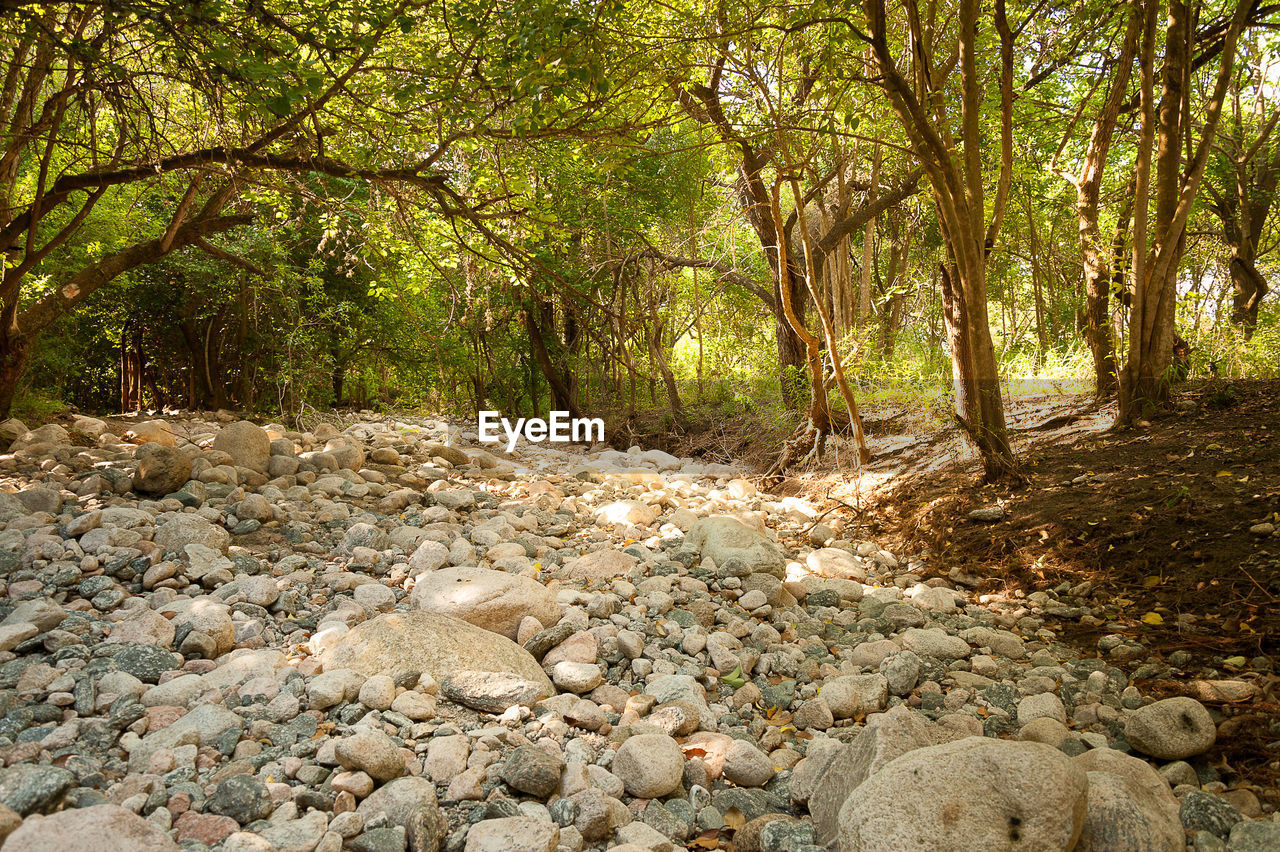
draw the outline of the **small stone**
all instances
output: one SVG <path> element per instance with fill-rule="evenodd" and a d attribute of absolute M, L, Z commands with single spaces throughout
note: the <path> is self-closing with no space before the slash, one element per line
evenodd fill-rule
<path fill-rule="evenodd" d="M 359 690 L 358 700 L 367 707 L 376 710 L 386 710 L 390 708 L 395 698 L 395 681 L 387 675 L 374 675 L 365 681 Z"/>
<path fill-rule="evenodd" d="M 1212 746 L 1216 738 L 1216 728 L 1207 709 L 1195 699 L 1183 696 L 1161 700 L 1131 712 L 1126 720 L 1124 732 L 1130 746 L 1160 760 L 1176 760 L 1204 753 Z"/>
<path fill-rule="evenodd" d="M 520 746 L 511 753 L 502 769 L 502 778 L 509 785 L 519 791 L 543 799 L 548 797 L 558 789 L 564 762 L 561 758 L 537 746 Z"/>
<path fill-rule="evenodd" d="M 772 762 L 766 754 L 754 745 L 744 740 L 735 740 L 726 752 L 722 773 L 725 779 L 739 786 L 746 787 L 762 787 L 772 779 L 775 773 Z"/>
<path fill-rule="evenodd" d="M 551 822 L 544 822 L 528 817 L 509 817 L 505 818 L 484 820 L 472 826 L 467 835 L 464 852 L 553 852 L 560 840 L 560 828 Z"/>
<path fill-rule="evenodd" d="M 633 796 L 647 799 L 660 798 L 669 794 L 680 786 L 683 774 L 684 758 L 682 750 L 673 738 L 660 734 L 643 734 L 628 738 L 617 751 L 612 766 L 612 773 L 621 779 L 627 792 Z"/>
<path fill-rule="evenodd" d="M 593 663 L 588 663 L 565 661 L 560 661 L 551 667 L 551 678 L 554 685 L 560 690 L 579 694 L 588 692 L 603 683 L 603 677 L 599 667 Z"/>
<path fill-rule="evenodd" d="M 272 810 L 271 796 L 265 783 L 251 775 L 238 774 L 230 776 L 219 783 L 205 806 L 211 813 L 223 815 L 231 818 L 241 825 L 268 817 Z"/>
<path fill-rule="evenodd" d="M 364 771 L 373 778 L 380 781 L 388 781 L 404 774 L 405 770 L 404 757 L 400 749 L 387 735 L 372 729 L 360 729 L 354 734 L 338 741 L 334 753 L 344 768 Z"/>
<path fill-rule="evenodd" d="M 1193 789 L 1183 796 L 1179 810 L 1179 817 L 1185 829 L 1192 831 L 1206 831 L 1223 840 L 1227 839 L 1233 827 L 1243 819 L 1237 809 L 1224 799 L 1205 790 Z"/>

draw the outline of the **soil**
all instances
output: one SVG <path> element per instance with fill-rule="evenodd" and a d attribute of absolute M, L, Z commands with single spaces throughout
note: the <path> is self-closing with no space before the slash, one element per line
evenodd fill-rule
<path fill-rule="evenodd" d="M 1106 606 L 1105 624 L 1055 618 L 1050 626 L 1083 656 L 1098 656 L 1097 639 L 1113 632 L 1139 637 L 1152 653 L 1120 666 L 1131 672 L 1151 657 L 1164 660 L 1178 650 L 1192 655 L 1176 668 L 1187 674 L 1142 684 L 1143 690 L 1165 695 L 1186 694 L 1194 678 L 1242 678 L 1257 683 L 1261 695 L 1237 707 L 1207 702 L 1227 717 L 1218 748 L 1225 777 L 1274 789 L 1280 780 L 1280 653 L 1280 535 L 1258 535 L 1249 529 L 1264 522 L 1280 526 L 1280 381 L 1208 381 L 1179 387 L 1170 412 L 1134 429 L 1112 430 L 1116 409 L 1085 396 L 1048 395 L 1011 400 L 1008 410 L 1025 481 L 1017 484 L 982 484 L 980 463 L 955 429 L 922 428 L 905 407 L 866 412 L 873 463 L 859 470 L 849 441 L 838 441 L 820 464 L 766 485 L 777 495 L 806 494 L 820 510 L 844 517 L 849 526 L 843 536 L 877 541 L 897 553 L 926 555 L 932 576 L 949 577 L 954 568 L 978 580 L 978 590 L 1017 595 L 1092 582 L 1094 602 Z M 776 420 L 749 415 L 664 433 L 658 423 L 632 431 L 631 442 L 712 460 L 745 459 L 766 470 L 790 429 Z M 967 519 L 971 509 L 1002 506 L 1004 519 L 990 524 Z"/>

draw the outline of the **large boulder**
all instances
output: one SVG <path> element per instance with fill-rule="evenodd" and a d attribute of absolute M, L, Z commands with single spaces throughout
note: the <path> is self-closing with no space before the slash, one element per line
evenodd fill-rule
<path fill-rule="evenodd" d="M 320 656 L 324 670 L 350 669 L 366 676 L 382 674 L 394 677 L 409 672 L 427 673 L 439 683 L 455 672 L 487 672 L 509 675 L 540 685 L 544 698 L 554 695 L 554 688 L 535 658 L 520 646 L 502 636 L 447 615 L 432 612 L 410 611 L 383 614 L 355 627 Z"/>
<path fill-rule="evenodd" d="M 53 447 L 66 446 L 70 444 L 70 436 L 66 429 L 56 424 L 47 424 L 16 437 L 9 449 L 11 453 L 35 447 Z"/>
<path fill-rule="evenodd" d="M 686 543 L 697 549 L 701 557 L 710 557 L 718 566 L 731 559 L 740 560 L 751 570 L 747 573 L 768 573 L 780 578 L 785 577 L 785 561 L 783 555 L 776 545 L 762 534 L 733 518 L 725 516 L 714 516 L 698 520 L 690 529 L 685 538 Z"/>
<path fill-rule="evenodd" d="M 47 817 L 30 817 L 5 840 L 5 848 L 27 852 L 135 852 L 142 849 L 151 852 L 177 851 L 179 847 L 160 827 L 123 807 L 113 804 L 99 804 L 88 807 L 68 809 Z"/>
<path fill-rule="evenodd" d="M 411 605 L 419 610 L 450 615 L 512 639 L 516 638 L 521 620 L 527 616 L 532 616 L 545 626 L 555 625 L 561 617 L 561 608 L 554 593 L 535 580 L 501 571 L 471 566 L 454 566 L 420 576 L 411 594 Z"/>
<path fill-rule="evenodd" d="M 1102 771 L 1088 771 L 1088 798 L 1086 820 L 1075 852 L 1107 852 L 1121 849 L 1130 852 L 1181 852 L 1185 847 L 1185 835 L 1171 791 L 1164 791 L 1173 802 L 1172 806 L 1143 785 L 1128 778 Z"/>
<path fill-rule="evenodd" d="M 11 493 L 0 491 L 0 523 L 5 523 L 19 517 L 22 517 L 30 513 L 30 510 L 24 502 Z"/>
<path fill-rule="evenodd" d="M 138 463 L 133 480 L 133 490 L 140 494 L 165 495 L 177 491 L 191 478 L 192 462 L 186 454 L 175 448 L 155 443 L 147 443 L 140 446 L 137 452 Z"/>
<path fill-rule="evenodd" d="M 838 833 L 838 817 L 845 800 L 864 781 L 892 761 L 916 749 L 936 745 L 954 737 L 948 730 L 934 724 L 921 714 L 900 704 L 883 713 L 876 713 L 868 717 L 865 727 L 828 763 L 826 768 L 813 782 L 809 804 L 818 844 L 828 845 Z"/>
<path fill-rule="evenodd" d="M 981 737 L 970 737 L 953 742 L 917 749 L 891 762 L 854 789 L 840 810 L 838 844 L 839 852 L 869 852 L 876 850 L 1039 849 L 1073 849 L 1084 827 L 1088 800 L 1088 774 L 1058 749 L 1041 743 L 1008 741 Z"/>
<path fill-rule="evenodd" d="M 15 418 L 9 418 L 0 423 L 0 452 L 8 452 L 11 445 L 20 437 L 29 431 L 25 423 Z"/>
<path fill-rule="evenodd" d="M 247 421 L 238 421 L 222 428 L 214 438 L 212 449 L 228 453 L 231 457 L 235 466 L 249 469 L 263 474 L 267 473 L 270 454 L 270 438 L 265 429 Z"/>

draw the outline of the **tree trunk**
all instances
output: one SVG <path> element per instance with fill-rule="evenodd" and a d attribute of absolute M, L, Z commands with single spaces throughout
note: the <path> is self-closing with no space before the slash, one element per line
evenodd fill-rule
<path fill-rule="evenodd" d="M 566 383 L 557 370 L 546 348 L 545 340 L 534 315 L 534 309 L 527 305 L 523 313 L 526 328 L 535 359 L 551 390 L 553 402 L 557 410 L 568 411 L 572 417 L 577 418 L 581 416 Z"/>
<path fill-rule="evenodd" d="M 1262 299 L 1269 291 L 1266 280 L 1255 265 L 1253 242 L 1249 241 L 1243 245 L 1233 247 L 1230 265 L 1230 271 L 1234 289 L 1233 296 L 1232 322 L 1241 326 L 1245 341 L 1249 340 L 1257 326 L 1259 309 Z"/>
<path fill-rule="evenodd" d="M 1205 116 L 1199 139 L 1194 145 L 1188 122 L 1193 119 L 1188 88 L 1190 12 L 1184 0 L 1170 0 L 1158 127 L 1153 117 L 1154 33 L 1158 0 L 1147 0 L 1141 68 L 1142 133 L 1135 178 L 1135 285 L 1131 312 L 1129 356 L 1121 388 L 1118 424 L 1128 424 L 1166 403 L 1174 373 L 1176 278 L 1186 241 L 1186 225 L 1203 176 L 1231 76 L 1238 38 L 1251 6 L 1250 0 L 1239 1 L 1224 37 L 1221 64 L 1208 102 L 1193 114 Z M 1150 252 L 1146 241 L 1146 184 L 1150 172 L 1153 135 L 1158 135 L 1155 188 L 1155 211 Z M 1188 161 L 1183 164 L 1182 145 L 1184 128 L 1187 136 Z"/>
<path fill-rule="evenodd" d="M 30 346 L 32 341 L 26 337 L 5 332 L 0 332 L 0 418 L 7 418 L 11 415 L 12 407 L 29 353 Z"/>
<path fill-rule="evenodd" d="M 802 403 L 797 379 L 807 368 L 806 345 L 788 320 L 785 310 L 775 311 L 775 327 L 780 374 L 779 379 L 783 402 L 788 408 L 795 409 Z M 803 327 L 805 320 L 805 296 L 802 283 L 798 279 L 793 270 L 785 275 L 791 289 L 787 296 L 798 323 Z M 775 290 L 779 307 L 783 304 L 782 288 L 778 285 Z"/>

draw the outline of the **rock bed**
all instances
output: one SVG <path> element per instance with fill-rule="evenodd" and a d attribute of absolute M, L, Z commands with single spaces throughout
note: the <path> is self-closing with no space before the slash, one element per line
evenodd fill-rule
<path fill-rule="evenodd" d="M 403 422 L 370 415 L 341 432 L 326 424 L 307 434 L 210 415 L 209 419 L 112 423 L 81 417 L 71 428 L 0 423 L 0 591 L 0 837 L 6 850 L 220 849 L 340 852 L 727 848 L 787 852 L 919 849 L 1280 850 L 1280 825 L 1249 789 L 1227 790 L 1210 760 L 1220 718 L 1192 697 L 1151 701 L 1115 663 L 1144 652 L 1123 635 L 1103 637 L 1099 659 L 1079 659 L 1057 640 L 1055 618 L 1091 618 L 1087 586 L 1018 598 L 969 594 L 964 576 L 925 580 L 924 563 L 854 540 L 802 499 L 764 496 L 737 470 L 648 451 L 570 453 L 526 444 L 502 459 L 473 444 L 476 436 L 442 421 Z M 1206 699 L 1247 700 L 1255 687 L 1245 680 L 1202 680 L 1194 686 Z M 1169 671 L 1155 660 L 1134 671 L 1134 680 Z"/>

